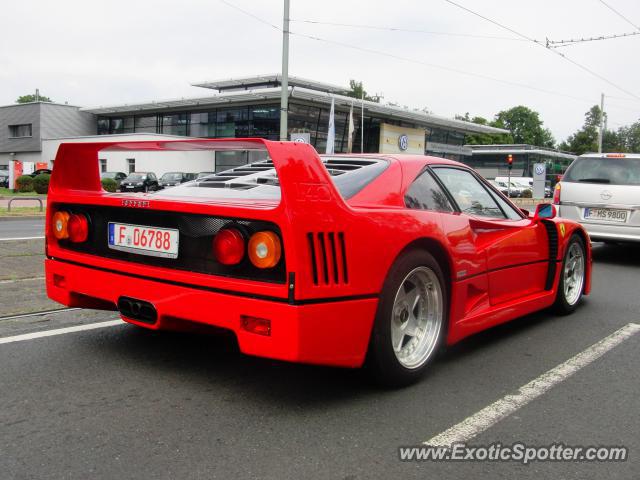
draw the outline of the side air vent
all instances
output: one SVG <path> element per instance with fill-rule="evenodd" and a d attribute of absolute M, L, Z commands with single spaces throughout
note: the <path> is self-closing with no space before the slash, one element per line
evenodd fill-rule
<path fill-rule="evenodd" d="M 547 232 L 549 247 L 549 264 L 546 282 L 545 285 L 545 290 L 550 290 L 553 288 L 553 284 L 557 268 L 558 244 L 558 234 L 556 224 L 552 221 L 541 221 Z"/>
<path fill-rule="evenodd" d="M 348 269 L 344 233 L 342 232 L 321 232 L 313 233 L 309 232 L 307 236 L 309 246 L 312 276 L 314 285 L 327 285 L 344 284 L 348 283 Z"/>

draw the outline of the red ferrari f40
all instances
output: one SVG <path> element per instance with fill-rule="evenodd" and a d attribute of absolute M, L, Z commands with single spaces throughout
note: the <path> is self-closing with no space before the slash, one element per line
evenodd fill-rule
<path fill-rule="evenodd" d="M 46 231 L 46 284 L 49 297 L 67 306 L 119 311 L 124 321 L 149 329 L 181 329 L 199 322 L 234 332 L 242 353 L 288 361 L 348 367 L 366 366 L 384 383 L 398 385 L 414 382 L 430 364 L 438 350 L 474 333 L 530 313 L 551 307 L 563 314 L 571 313 L 590 290 L 592 258 L 589 237 L 578 223 L 556 217 L 555 206 L 541 203 L 533 214 L 520 209 L 474 171 L 461 163 L 427 156 L 370 154 L 319 156 L 309 144 L 250 139 L 61 144 L 57 155 L 48 197 Z M 154 193 L 107 193 L 101 186 L 99 171 L 99 151 L 244 151 L 253 162 Z"/>

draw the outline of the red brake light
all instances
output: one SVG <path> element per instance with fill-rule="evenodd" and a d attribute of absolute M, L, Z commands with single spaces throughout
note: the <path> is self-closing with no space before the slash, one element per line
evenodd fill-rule
<path fill-rule="evenodd" d="M 610 154 L 606 154 L 606 158 L 625 158 L 626 156 L 625 154 L 621 153 L 612 153 Z"/>
<path fill-rule="evenodd" d="M 241 232 L 234 228 L 228 228 L 219 231 L 213 239 L 213 252 L 215 257 L 218 262 L 224 265 L 236 265 L 244 258 L 245 250 L 245 241 Z"/>
<path fill-rule="evenodd" d="M 87 240 L 89 231 L 89 227 L 88 220 L 86 216 L 82 214 L 72 214 L 69 218 L 67 227 L 70 241 L 75 243 L 79 243 L 83 242 Z"/>
<path fill-rule="evenodd" d="M 560 204 L 561 188 L 561 184 L 559 183 L 557 183 L 554 190 L 553 200 L 553 204 L 558 205 Z"/>

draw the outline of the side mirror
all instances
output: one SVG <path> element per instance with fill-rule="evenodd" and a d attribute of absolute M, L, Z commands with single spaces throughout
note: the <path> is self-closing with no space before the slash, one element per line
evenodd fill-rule
<path fill-rule="evenodd" d="M 535 220 L 546 219 L 552 219 L 556 217 L 557 213 L 555 206 L 552 204 L 546 203 L 542 203 L 537 205 L 534 217 Z"/>

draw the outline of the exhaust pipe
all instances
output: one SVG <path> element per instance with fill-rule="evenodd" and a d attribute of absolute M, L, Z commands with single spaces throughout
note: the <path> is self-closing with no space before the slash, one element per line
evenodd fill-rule
<path fill-rule="evenodd" d="M 148 302 L 128 297 L 120 297 L 118 300 L 117 306 L 120 313 L 127 318 L 152 325 L 156 323 L 157 319 L 157 312 L 154 306 Z"/>

